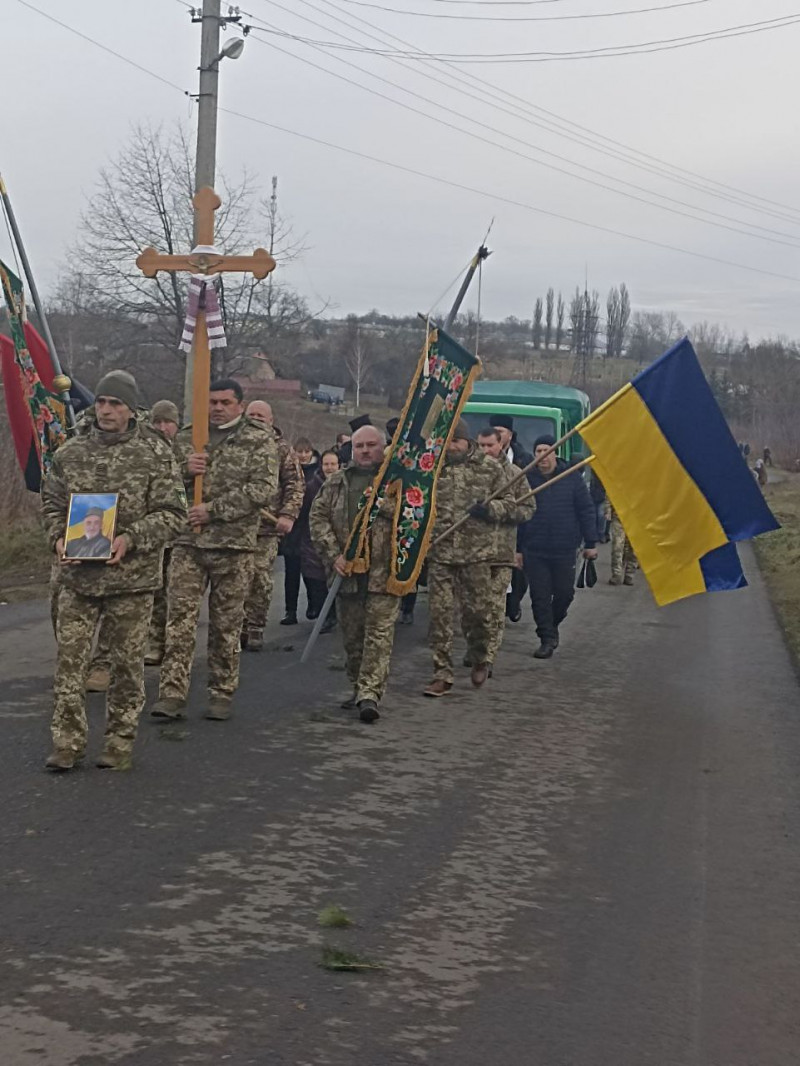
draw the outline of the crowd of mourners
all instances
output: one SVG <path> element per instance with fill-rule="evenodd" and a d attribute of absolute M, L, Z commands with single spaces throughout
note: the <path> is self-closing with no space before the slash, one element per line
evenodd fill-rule
<path fill-rule="evenodd" d="M 83 759 L 87 742 L 86 691 L 107 691 L 107 720 L 100 768 L 128 770 L 145 699 L 144 666 L 160 667 L 158 698 L 148 712 L 157 721 L 186 719 L 201 605 L 208 594 L 207 693 L 201 712 L 213 722 L 231 718 L 241 651 L 260 652 L 272 598 L 277 555 L 283 556 L 284 626 L 298 625 L 301 586 L 305 587 L 306 619 L 318 619 L 335 575 L 343 579 L 319 635 L 340 631 L 350 689 L 340 707 L 365 723 L 375 723 L 389 674 L 396 623 L 413 624 L 417 592 L 400 597 L 390 591 L 394 505 L 388 498 L 369 530 L 368 570 L 352 574 L 343 556 L 351 527 L 397 428 L 397 418 L 378 428 L 366 414 L 353 420 L 331 448 L 320 452 L 306 436 L 287 441 L 274 422 L 271 404 L 257 398 L 246 405 L 240 384 L 231 378 L 211 383 L 207 445 L 195 451 L 191 425 L 181 428 L 178 408 L 166 399 L 143 411 L 136 381 L 125 371 L 112 371 L 98 383 L 94 404 L 82 414 L 75 434 L 57 451 L 42 490 L 42 516 L 54 554 L 50 597 L 57 649 L 50 770 L 69 771 Z M 471 686 L 481 688 L 497 668 L 505 624 L 520 621 L 524 596 L 529 593 L 539 643 L 532 655 L 546 660 L 555 653 L 575 588 L 577 560 L 593 568 L 599 541 L 612 540 L 612 585 L 632 584 L 637 562 L 597 477 L 586 480 L 557 455 L 551 435 L 537 438 L 532 455 L 523 448 L 507 415 L 496 415 L 473 437 L 463 419 L 456 423 L 437 482 L 436 522 L 420 582 L 427 586 L 432 677 L 423 694 L 433 699 L 448 695 L 457 681 L 453 658 L 454 626 L 461 626 Z M 84 519 L 78 550 L 66 551 L 65 540 L 70 502 L 76 494 L 116 494 L 114 533 L 104 534 L 102 508 L 90 508 Z M 463 519 L 451 536 L 439 536 Z"/>

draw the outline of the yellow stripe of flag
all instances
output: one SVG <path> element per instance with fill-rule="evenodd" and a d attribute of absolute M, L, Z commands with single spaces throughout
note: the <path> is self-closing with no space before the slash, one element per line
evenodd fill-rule
<path fill-rule="evenodd" d="M 580 433 L 596 457 L 593 464 L 624 527 L 659 606 L 707 590 L 699 562 L 704 555 L 729 541 L 711 506 L 678 459 L 638 392 L 629 384 L 591 415 L 580 427 Z"/>

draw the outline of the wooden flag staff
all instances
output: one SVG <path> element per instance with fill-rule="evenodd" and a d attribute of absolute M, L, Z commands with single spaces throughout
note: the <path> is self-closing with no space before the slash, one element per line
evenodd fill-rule
<path fill-rule="evenodd" d="M 222 255 L 214 248 L 214 214 L 221 205 L 221 200 L 212 188 L 204 187 L 197 192 L 192 201 L 195 210 L 197 245 L 189 255 L 161 255 L 152 247 L 146 248 L 136 260 L 136 264 L 145 276 L 152 278 L 160 271 L 171 272 L 186 271 L 192 274 L 208 276 L 228 272 L 251 273 L 258 280 L 265 278 L 276 266 L 275 260 L 264 248 L 257 248 L 252 255 Z M 205 312 L 201 308 L 197 315 L 193 339 L 192 358 L 194 362 L 192 407 L 192 444 L 195 452 L 202 452 L 208 443 L 209 435 L 208 419 L 211 358 Z M 202 475 L 196 475 L 194 482 L 194 505 L 202 503 Z"/>
<path fill-rule="evenodd" d="M 514 485 L 525 476 L 532 469 L 540 464 L 542 460 L 554 452 L 564 443 L 579 431 L 580 426 L 574 428 L 555 442 L 547 451 L 520 470 L 507 482 L 499 488 L 481 503 L 486 504 L 492 501 L 504 493 L 508 487 Z M 532 491 L 523 498 L 526 499 L 586 465 L 593 460 L 594 456 L 590 457 L 571 467 L 554 478 L 550 479 L 543 485 Z M 471 514 L 467 513 L 433 540 L 430 545 L 431 549 L 449 537 L 469 520 Z"/>

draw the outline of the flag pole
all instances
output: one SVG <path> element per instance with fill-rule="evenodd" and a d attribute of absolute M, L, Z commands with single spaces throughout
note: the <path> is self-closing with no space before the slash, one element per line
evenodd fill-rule
<path fill-rule="evenodd" d="M 525 477 L 528 472 L 539 465 L 542 460 L 554 452 L 564 443 L 579 431 L 580 425 L 571 430 L 560 438 L 537 458 L 535 458 L 482 502 L 483 504 L 487 504 L 503 494 L 509 488 Z M 472 517 L 467 513 L 435 538 L 430 545 L 430 550 L 449 537 Z M 568 470 L 569 473 L 578 468 L 578 464 Z M 561 478 L 567 472 L 562 472 L 554 481 Z M 580 466 L 587 465 L 582 460 Z"/>
<path fill-rule="evenodd" d="M 1 174 L 0 176 L 0 194 L 6 215 L 34 303 L 48 350 L 54 374 L 53 386 L 64 404 L 69 427 L 74 428 L 76 420 L 69 391 L 70 381 L 63 372 L 49 325 L 39 294 L 6 187 Z"/>
<path fill-rule="evenodd" d="M 489 229 L 478 250 L 471 261 L 464 279 L 448 315 L 445 326 L 445 332 L 449 330 L 465 297 L 478 266 L 492 253 L 484 246 L 492 227 L 491 223 Z M 342 576 L 337 573 L 331 585 L 324 604 L 316 620 L 300 659 L 301 664 L 305 663 L 309 658 L 324 624 L 333 605 L 343 580 Z M 427 322 L 428 316 L 419 314 L 420 318 Z M 352 529 L 348 541 L 354 533 Z"/>

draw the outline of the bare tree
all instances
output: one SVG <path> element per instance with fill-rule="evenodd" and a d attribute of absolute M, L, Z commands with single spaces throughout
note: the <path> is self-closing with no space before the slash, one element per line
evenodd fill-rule
<path fill-rule="evenodd" d="M 617 321 L 615 353 L 616 357 L 621 357 L 626 346 L 631 316 L 631 305 L 629 292 L 624 281 L 619 288 L 620 297 L 619 316 Z"/>
<path fill-rule="evenodd" d="M 553 330 L 554 300 L 554 291 L 551 286 L 546 293 L 545 327 L 544 340 L 544 346 L 546 350 L 550 348 Z"/>
<path fill-rule="evenodd" d="M 557 298 L 556 311 L 555 344 L 557 352 L 560 348 L 563 340 L 564 330 L 564 325 L 566 310 L 566 305 L 560 291 Z"/>
<path fill-rule="evenodd" d="M 347 320 L 348 326 L 343 348 L 343 356 L 346 367 L 355 387 L 355 401 L 356 407 L 360 406 L 361 391 L 370 376 L 374 360 L 374 353 L 369 338 L 365 334 L 358 322 L 357 316 L 351 315 Z"/>
<path fill-rule="evenodd" d="M 597 342 L 600 318 L 600 296 L 596 289 L 590 294 L 585 290 L 583 299 L 584 303 L 584 352 L 591 358 L 594 354 Z"/>
<path fill-rule="evenodd" d="M 78 238 L 69 260 L 80 265 L 82 307 L 93 312 L 129 321 L 148 331 L 148 341 L 182 360 L 176 347 L 184 324 L 187 274 L 159 273 L 154 280 L 145 278 L 134 264 L 138 254 L 146 245 L 168 254 L 187 252 L 193 245 L 193 157 L 187 133 L 182 127 L 169 132 L 160 127 L 137 126 L 117 158 L 99 174 L 98 186 L 83 215 Z M 249 252 L 268 237 L 276 259 L 285 262 L 302 252 L 302 241 L 296 241 L 278 215 L 276 189 L 270 201 L 260 203 L 257 189 L 246 175 L 235 185 L 220 177 L 221 208 L 216 213 L 216 246 L 226 253 Z M 223 280 L 221 300 L 228 344 L 216 360 L 215 371 L 239 369 L 246 355 L 257 343 L 257 313 L 263 310 L 269 320 L 272 300 L 284 300 L 279 283 L 263 285 L 247 275 L 230 274 Z"/>
<path fill-rule="evenodd" d="M 541 346 L 543 327 L 543 303 L 540 296 L 536 301 L 533 314 L 532 333 L 533 348 L 538 350 Z"/>
<path fill-rule="evenodd" d="M 609 291 L 606 303 L 606 343 L 605 352 L 606 358 L 612 357 L 616 354 L 617 335 L 619 327 L 620 305 L 620 295 L 619 291 L 616 287 L 612 287 Z"/>
<path fill-rule="evenodd" d="M 577 287 L 570 303 L 569 312 L 571 339 L 571 350 L 577 354 L 583 354 L 585 346 L 584 338 L 585 316 L 585 307 L 583 295 Z"/>

